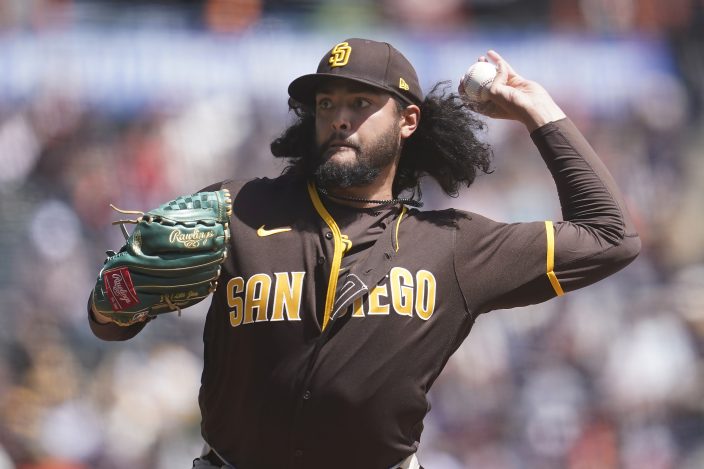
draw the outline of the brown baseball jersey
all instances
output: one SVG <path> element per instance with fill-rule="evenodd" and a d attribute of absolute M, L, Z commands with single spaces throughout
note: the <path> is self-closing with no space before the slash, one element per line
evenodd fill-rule
<path fill-rule="evenodd" d="M 620 194 L 602 162 L 568 119 L 542 126 L 531 135 L 555 180 L 565 221 L 506 224 L 460 210 L 420 211 L 397 206 L 381 210 L 357 210 L 332 203 L 318 192 L 314 184 L 293 176 L 238 182 L 227 181 L 211 188 L 228 187 L 234 197 L 230 249 L 206 319 L 204 334 L 204 366 L 200 396 L 203 438 L 225 459 L 239 469 L 326 468 L 372 468 L 386 469 L 416 451 L 429 407 L 426 394 L 454 351 L 459 347 L 479 315 L 495 309 L 534 304 L 597 281 L 627 265 L 637 254 L 640 243 L 627 217 Z M 90 322 L 95 334 L 105 339 L 122 340 L 137 334 L 143 325 L 123 328 Z"/>

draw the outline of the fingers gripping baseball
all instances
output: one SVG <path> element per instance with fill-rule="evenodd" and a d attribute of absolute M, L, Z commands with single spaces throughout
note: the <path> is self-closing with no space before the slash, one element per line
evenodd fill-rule
<path fill-rule="evenodd" d="M 541 85 L 534 81 L 526 79 L 517 73 L 509 63 L 497 52 L 490 50 L 487 54 L 488 58 L 483 56 L 479 58 L 479 62 L 493 61 L 496 65 L 496 75 L 485 92 L 486 100 L 482 102 L 475 102 L 469 106 L 477 112 L 492 118 L 515 120 L 523 123 L 531 131 L 543 124 L 564 118 L 564 114 Z"/>

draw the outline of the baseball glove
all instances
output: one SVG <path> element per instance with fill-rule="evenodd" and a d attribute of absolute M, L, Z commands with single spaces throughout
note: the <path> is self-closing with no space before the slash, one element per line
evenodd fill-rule
<path fill-rule="evenodd" d="M 215 192 L 203 192 L 192 195 L 179 197 L 147 213 L 114 209 L 122 213 L 141 214 L 136 220 L 120 220 L 112 224 L 119 224 L 127 242 L 117 253 L 110 251 L 100 272 L 92 296 L 92 305 L 95 310 L 120 325 L 127 326 L 162 313 L 177 311 L 200 302 L 216 289 L 221 266 L 227 255 L 227 242 L 229 238 L 229 218 L 232 212 L 232 203 L 229 191 L 221 190 Z M 124 225 L 130 223 L 137 225 L 130 235 Z"/>

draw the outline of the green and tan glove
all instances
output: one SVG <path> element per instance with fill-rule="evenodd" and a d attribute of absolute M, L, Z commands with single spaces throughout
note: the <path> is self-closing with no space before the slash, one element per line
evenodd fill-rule
<path fill-rule="evenodd" d="M 221 266 L 227 255 L 227 243 L 229 239 L 229 218 L 232 212 L 232 203 L 229 191 L 222 190 L 214 192 L 204 192 L 180 197 L 146 213 L 117 210 L 123 213 L 141 214 L 136 220 L 120 220 L 112 224 L 120 224 L 127 242 L 117 253 L 110 251 L 100 272 L 92 296 L 92 308 L 103 316 L 122 326 L 127 326 L 162 313 L 180 310 L 200 302 L 216 289 Z M 123 225 L 128 223 L 137 224 L 130 235 Z"/>

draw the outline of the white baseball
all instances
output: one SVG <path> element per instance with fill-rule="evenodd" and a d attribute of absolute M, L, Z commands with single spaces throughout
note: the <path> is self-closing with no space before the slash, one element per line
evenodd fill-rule
<path fill-rule="evenodd" d="M 461 88 L 464 92 L 464 96 L 466 100 L 472 103 L 478 103 L 487 101 L 489 99 L 488 90 L 496 75 L 497 71 L 496 67 L 492 64 L 488 62 L 475 62 L 465 73 L 461 79 Z"/>

